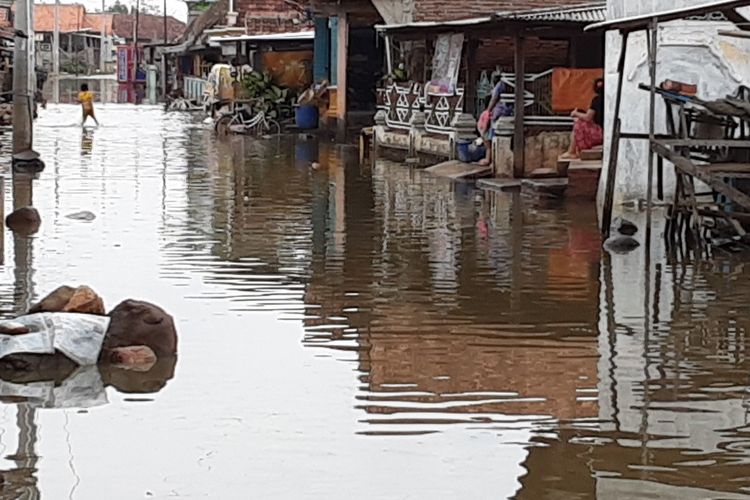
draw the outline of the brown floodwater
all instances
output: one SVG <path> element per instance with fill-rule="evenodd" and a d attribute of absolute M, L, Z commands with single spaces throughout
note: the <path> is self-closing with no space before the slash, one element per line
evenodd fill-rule
<path fill-rule="evenodd" d="M 149 107 L 109 105 L 98 108 L 102 128 L 81 131 L 76 107 L 60 105 L 41 112 L 35 142 L 48 167 L 34 180 L 6 175 L 6 210 L 33 202 L 44 218 L 39 234 L 27 240 L 6 232 L 0 288 L 0 315 L 9 318 L 61 283 L 88 284 L 98 291 L 110 308 L 129 296 L 154 301 L 174 314 L 180 334 L 179 358 L 147 373 L 80 371 L 59 380 L 4 381 L 0 386 L 0 469 L 3 475 L 2 498 L 132 499 L 137 498 L 319 498 L 323 499 L 586 498 L 741 498 L 750 493 L 749 352 L 747 303 L 750 271 L 740 256 L 719 255 L 712 262 L 690 263 L 668 256 L 657 237 L 648 261 L 643 247 L 628 255 L 601 254 L 594 204 L 550 204 L 512 193 L 490 193 L 387 162 L 360 167 L 356 150 L 294 137 L 261 141 L 238 138 L 217 140 L 193 117 Z M 66 217 L 83 209 L 97 216 L 89 222 Z"/>

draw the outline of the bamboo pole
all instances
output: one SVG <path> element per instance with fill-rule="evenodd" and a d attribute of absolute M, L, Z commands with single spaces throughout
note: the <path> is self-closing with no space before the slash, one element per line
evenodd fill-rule
<path fill-rule="evenodd" d="M 658 20 L 654 19 L 649 28 L 648 34 L 649 50 L 648 48 L 649 60 L 650 86 L 649 121 L 649 149 L 647 187 L 647 214 L 646 237 L 646 253 L 650 252 L 650 248 L 652 232 L 653 189 L 653 178 L 655 157 L 652 145 L 655 139 L 655 117 L 656 95 L 656 77 L 657 63 L 658 41 Z"/>
<path fill-rule="evenodd" d="M 622 32 L 620 55 L 618 63 L 618 82 L 616 92 L 616 98 L 613 129 L 610 146 L 610 155 L 607 170 L 607 176 L 605 188 L 605 193 L 601 226 L 601 233 L 606 240 L 610 235 L 610 229 L 612 218 L 613 203 L 615 183 L 619 150 L 621 123 L 620 114 L 624 76 L 625 63 L 629 32 Z"/>
<path fill-rule="evenodd" d="M 513 166 L 514 178 L 523 178 L 525 169 L 525 143 L 524 130 L 525 108 L 525 69 L 524 38 L 521 33 L 517 33 L 515 39 L 515 90 L 514 121 Z"/>

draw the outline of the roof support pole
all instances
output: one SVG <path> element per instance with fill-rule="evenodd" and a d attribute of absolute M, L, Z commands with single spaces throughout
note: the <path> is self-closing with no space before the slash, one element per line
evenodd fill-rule
<path fill-rule="evenodd" d="M 525 108 L 525 65 L 524 42 L 523 32 L 518 31 L 515 37 L 515 74 L 514 139 L 513 148 L 514 166 L 513 170 L 515 178 L 520 178 L 524 176 L 525 166 L 525 143 L 524 130 Z"/>
<path fill-rule="evenodd" d="M 464 108 L 467 113 L 474 115 L 478 112 L 477 99 L 477 86 L 478 76 L 476 60 L 477 50 L 480 43 L 475 39 L 469 37 L 466 46 L 466 50 L 465 93 Z"/>
<path fill-rule="evenodd" d="M 338 15 L 337 42 L 337 89 L 337 140 L 342 142 L 346 140 L 347 124 L 347 67 L 348 61 L 349 27 L 348 16 L 344 11 Z"/>
<path fill-rule="evenodd" d="M 615 97 L 615 107 L 613 124 L 613 129 L 610 141 L 609 155 L 601 224 L 601 233 L 605 239 L 609 237 L 612 218 L 613 202 L 620 140 L 621 122 L 620 114 L 625 64 L 628 43 L 629 31 L 624 31 L 621 36 L 621 40 L 620 55 L 618 63 L 618 80 Z"/>
<path fill-rule="evenodd" d="M 33 126 L 32 122 L 34 102 L 34 91 L 36 86 L 33 84 L 34 56 L 33 5 L 30 0 L 16 0 L 15 23 L 13 81 L 13 123 L 12 140 L 13 165 L 39 159 L 39 155 L 32 151 L 33 139 Z"/>
<path fill-rule="evenodd" d="M 653 188 L 653 180 L 655 156 L 652 146 L 655 136 L 655 117 L 656 95 L 656 72 L 658 44 L 658 20 L 654 19 L 651 24 L 648 31 L 648 50 L 650 85 L 649 122 L 649 147 L 647 187 L 647 216 L 646 239 L 646 248 L 647 256 L 650 252 L 650 248 L 652 228 Z"/>

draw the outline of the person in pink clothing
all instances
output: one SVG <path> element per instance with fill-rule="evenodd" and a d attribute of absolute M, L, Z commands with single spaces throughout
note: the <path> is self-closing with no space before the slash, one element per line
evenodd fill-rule
<path fill-rule="evenodd" d="M 604 80 L 600 78 L 594 82 L 594 89 L 595 95 L 587 111 L 574 110 L 571 115 L 575 120 L 573 131 L 571 137 L 571 144 L 566 153 L 561 156 L 561 159 L 566 160 L 577 159 L 582 151 L 588 150 L 603 144 L 604 102 Z"/>

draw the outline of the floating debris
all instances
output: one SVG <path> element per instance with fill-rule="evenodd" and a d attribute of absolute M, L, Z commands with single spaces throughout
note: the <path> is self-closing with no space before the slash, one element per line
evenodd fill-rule
<path fill-rule="evenodd" d="M 82 221 L 86 221 L 90 222 L 96 219 L 96 215 L 89 211 L 81 211 L 70 214 L 66 215 L 66 218 L 76 220 Z"/>

